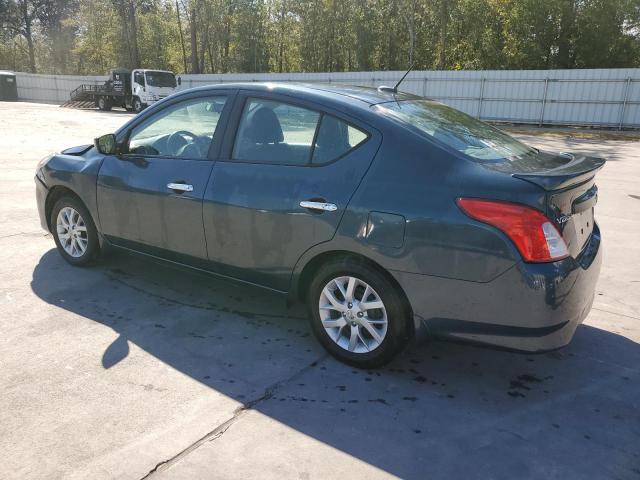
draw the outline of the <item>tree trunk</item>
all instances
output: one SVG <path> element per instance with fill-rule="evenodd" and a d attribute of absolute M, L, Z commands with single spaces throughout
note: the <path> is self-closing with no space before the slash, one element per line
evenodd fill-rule
<path fill-rule="evenodd" d="M 280 36 L 279 41 L 278 64 L 278 72 L 281 73 L 283 72 L 284 42 L 285 34 L 285 23 L 286 4 L 286 0 L 282 0 L 281 10 L 280 15 Z"/>
<path fill-rule="evenodd" d="M 416 0 L 411 1 L 410 9 L 405 16 L 405 19 L 409 36 L 409 67 L 413 64 L 414 60 L 415 38 L 415 24 L 416 4 Z"/>
<path fill-rule="evenodd" d="M 197 8 L 196 1 L 192 0 L 190 3 L 190 33 L 191 55 L 191 73 L 196 74 L 200 73 L 199 65 L 199 61 L 197 39 L 196 25 L 197 15 Z"/>
<path fill-rule="evenodd" d="M 139 48 L 137 38 L 137 25 L 136 12 L 134 0 L 130 0 L 128 6 L 129 16 L 131 23 L 130 27 L 131 37 L 130 42 L 131 40 L 130 50 L 131 48 L 131 61 L 133 65 L 133 68 L 140 68 L 140 59 Z"/>
<path fill-rule="evenodd" d="M 442 70 L 446 68 L 446 60 L 447 38 L 447 30 L 449 15 L 448 0 L 440 0 L 440 44 L 439 61 L 438 68 Z"/>
<path fill-rule="evenodd" d="M 575 24 L 575 5 L 574 0 L 565 0 L 563 3 L 560 22 L 560 32 L 558 40 L 558 68 L 572 68 L 573 64 L 571 52 L 571 38 L 573 35 Z"/>
<path fill-rule="evenodd" d="M 29 64 L 30 73 L 36 73 L 35 49 L 34 47 L 32 31 L 33 14 L 30 14 L 27 1 L 23 0 L 19 5 L 23 23 L 22 34 L 25 38 L 28 46 Z"/>
<path fill-rule="evenodd" d="M 188 71 L 187 66 L 186 52 L 183 32 L 181 22 L 178 0 L 176 0 L 176 10 L 177 20 L 179 31 L 181 47 L 182 51 L 184 70 L 185 74 Z"/>
<path fill-rule="evenodd" d="M 31 33 L 30 29 L 29 27 L 29 32 L 25 36 L 28 46 L 29 64 L 29 68 L 31 73 L 37 73 L 36 69 L 35 54 L 35 50 Z"/>

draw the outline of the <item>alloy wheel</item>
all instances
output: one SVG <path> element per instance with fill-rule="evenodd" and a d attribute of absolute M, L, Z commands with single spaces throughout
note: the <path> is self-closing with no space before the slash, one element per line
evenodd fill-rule
<path fill-rule="evenodd" d="M 84 220 L 78 211 L 71 207 L 67 206 L 59 211 L 56 222 L 56 232 L 61 245 L 67 254 L 75 258 L 82 257 L 86 251 L 88 246 L 88 239 L 87 228 Z"/>
<path fill-rule="evenodd" d="M 342 348 L 353 353 L 368 353 L 378 348 L 386 336 L 388 327 L 387 311 L 381 298 L 373 288 L 362 280 L 352 276 L 342 276 L 333 279 L 326 284 L 321 293 L 318 306 L 322 325 L 329 337 Z"/>

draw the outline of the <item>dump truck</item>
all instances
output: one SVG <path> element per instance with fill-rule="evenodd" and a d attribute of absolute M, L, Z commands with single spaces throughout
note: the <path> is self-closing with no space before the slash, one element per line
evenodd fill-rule
<path fill-rule="evenodd" d="M 176 78 L 175 74 L 169 71 L 145 69 L 137 69 L 131 70 L 118 68 L 110 70 L 108 79 L 103 85 L 85 84 L 79 86 L 70 93 L 70 99 L 64 106 L 79 107 L 86 107 L 95 105 L 99 110 L 107 111 L 114 107 L 119 107 L 138 113 L 148 106 L 172 94 L 181 83 L 180 77 Z"/>

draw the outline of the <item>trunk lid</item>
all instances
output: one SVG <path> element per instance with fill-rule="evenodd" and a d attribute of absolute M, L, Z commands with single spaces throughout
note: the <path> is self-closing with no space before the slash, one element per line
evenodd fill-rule
<path fill-rule="evenodd" d="M 551 168 L 532 171 L 511 173 L 513 177 L 535 184 L 545 190 L 546 194 L 547 215 L 556 225 L 561 233 L 571 255 L 575 257 L 582 251 L 589 239 L 594 227 L 594 210 L 598 197 L 598 189 L 595 183 L 595 174 L 605 165 L 605 160 L 600 158 L 581 155 L 574 155 L 564 153 L 556 156 L 548 163 Z M 564 164 L 559 162 L 560 158 L 565 158 Z"/>

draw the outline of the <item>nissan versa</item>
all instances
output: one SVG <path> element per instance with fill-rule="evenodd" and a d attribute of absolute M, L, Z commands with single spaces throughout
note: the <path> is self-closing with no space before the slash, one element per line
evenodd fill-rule
<path fill-rule="evenodd" d="M 605 160 L 580 155 L 547 153 L 528 146 L 486 124 L 445 105 L 388 88 L 254 83 L 203 87 L 178 93 L 152 106 L 114 133 L 41 160 L 36 172 L 37 200 L 42 226 L 52 233 L 61 256 L 72 265 L 86 265 L 107 245 L 133 251 L 280 292 L 307 303 L 312 329 L 323 346 L 338 359 L 358 367 L 375 367 L 390 361 L 412 337 L 422 333 L 526 351 L 544 351 L 566 345 L 590 309 L 601 262 L 600 232 L 593 215 L 598 193 L 593 179 Z"/>

